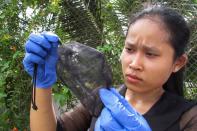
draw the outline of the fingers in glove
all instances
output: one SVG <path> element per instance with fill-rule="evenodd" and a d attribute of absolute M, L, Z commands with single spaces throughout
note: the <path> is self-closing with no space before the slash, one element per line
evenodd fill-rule
<path fill-rule="evenodd" d="M 116 89 L 114 88 L 110 88 L 110 91 L 119 98 L 119 102 L 120 100 L 121 102 L 130 112 L 137 113 L 135 109 L 132 108 L 132 104 L 131 106 L 126 99 L 121 95 L 120 95 Z"/>
<path fill-rule="evenodd" d="M 44 64 L 45 62 L 43 58 L 37 55 L 30 53 L 26 53 L 23 61 L 24 65 L 31 64 L 39 64 L 37 65 L 41 64 Z"/>
<path fill-rule="evenodd" d="M 128 127 L 129 128 L 132 124 L 132 128 L 138 127 L 140 124 L 140 122 L 138 120 L 138 116 L 134 110 L 135 109 L 130 110 L 132 109 L 126 109 L 128 108 L 128 104 L 127 106 L 123 105 L 126 103 L 121 101 L 123 100 L 121 99 L 115 95 L 112 91 L 105 89 L 100 89 L 100 91 L 99 91 L 101 99 L 106 108 L 110 111 L 113 117 L 114 118 L 122 125 L 124 125 L 124 127 Z M 130 108 L 132 108 L 131 106 Z"/>
<path fill-rule="evenodd" d="M 29 40 L 31 41 L 38 44 L 39 45 L 46 50 L 50 50 L 51 46 L 51 45 L 47 39 L 43 36 L 40 34 L 36 34 L 32 33 L 31 35 L 30 33 Z"/>
<path fill-rule="evenodd" d="M 96 122 L 95 125 L 94 131 L 105 131 L 101 126 L 100 121 L 101 123 L 101 117 L 99 117 Z"/>
<path fill-rule="evenodd" d="M 31 53 L 26 53 L 24 58 L 23 61 L 24 68 L 28 73 L 29 75 L 33 77 L 34 67 L 35 64 L 44 64 L 44 61 L 41 57 Z"/>
<path fill-rule="evenodd" d="M 110 88 L 110 91 L 119 98 L 119 102 L 120 100 L 123 106 L 124 104 L 124 106 L 129 112 L 133 112 L 134 115 L 135 113 L 134 118 L 134 123 L 131 123 L 135 126 L 130 127 L 132 126 L 128 124 L 124 124 L 125 128 L 131 130 L 131 129 L 134 130 L 147 131 L 151 131 L 151 130 L 148 124 L 142 115 L 141 115 L 133 108 L 132 107 L 124 97 L 118 93 L 118 91 L 114 88 Z"/>
<path fill-rule="evenodd" d="M 52 47 L 50 51 L 50 55 L 54 56 L 57 55 L 57 51 L 58 45 L 60 42 L 60 40 L 58 36 L 57 35 L 50 32 L 44 32 L 40 34 L 43 36 L 44 36 L 44 38 L 48 40 L 50 43 Z"/>
<path fill-rule="evenodd" d="M 29 40 L 28 40 L 25 45 L 26 52 L 28 53 L 32 53 L 41 57 L 44 58 L 47 54 L 46 50 L 44 50 L 41 46 L 36 43 Z"/>
<path fill-rule="evenodd" d="M 41 35 L 43 36 L 49 41 L 53 43 L 58 43 L 60 41 L 59 37 L 55 34 L 51 32 L 42 32 Z"/>
<path fill-rule="evenodd" d="M 100 120 L 100 127 L 106 131 L 125 131 L 124 127 L 115 120 L 117 119 L 114 119 L 110 111 L 106 108 L 104 108 L 101 113 Z"/>

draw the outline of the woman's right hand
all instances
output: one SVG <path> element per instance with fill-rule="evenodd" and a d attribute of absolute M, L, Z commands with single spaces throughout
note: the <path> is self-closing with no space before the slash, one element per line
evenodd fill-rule
<path fill-rule="evenodd" d="M 58 57 L 57 49 L 60 41 L 58 36 L 52 33 L 48 32 L 42 32 L 44 33 L 36 34 L 32 33 L 26 42 L 25 47 L 25 56 L 23 60 L 23 64 L 25 69 L 32 78 L 33 76 L 34 68 L 35 66 L 33 65 L 37 64 L 37 72 L 36 87 L 41 88 L 48 88 L 52 86 L 56 81 L 57 78 L 56 73 L 56 65 Z"/>

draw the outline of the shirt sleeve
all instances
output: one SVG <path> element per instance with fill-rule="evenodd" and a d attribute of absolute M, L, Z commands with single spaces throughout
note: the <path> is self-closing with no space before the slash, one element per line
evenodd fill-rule
<path fill-rule="evenodd" d="M 61 117 L 57 119 L 57 126 L 56 130 L 59 131 L 87 131 L 90 126 L 91 122 L 91 116 L 88 111 L 88 110 L 85 109 L 82 104 L 80 104 L 75 107 L 75 108 L 68 112 L 65 112 L 65 113 L 61 115 Z"/>
<path fill-rule="evenodd" d="M 188 111 L 183 114 L 181 118 L 180 124 L 180 128 L 184 131 L 196 131 L 197 129 L 197 105 L 196 105 L 193 107 Z"/>

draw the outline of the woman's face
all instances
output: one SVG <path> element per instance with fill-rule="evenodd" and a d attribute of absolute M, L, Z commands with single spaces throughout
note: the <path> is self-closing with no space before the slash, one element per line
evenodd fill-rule
<path fill-rule="evenodd" d="M 174 51 L 169 42 L 168 37 L 168 32 L 164 29 L 162 24 L 157 21 L 145 18 L 143 18 L 138 20 L 130 26 L 125 42 L 124 48 L 121 55 L 121 61 L 123 74 L 125 83 L 128 89 L 130 89 L 136 92 L 145 92 L 160 88 L 162 90 L 162 86 L 167 80 L 171 74 L 173 72 L 177 71 L 177 63 L 173 59 Z"/>

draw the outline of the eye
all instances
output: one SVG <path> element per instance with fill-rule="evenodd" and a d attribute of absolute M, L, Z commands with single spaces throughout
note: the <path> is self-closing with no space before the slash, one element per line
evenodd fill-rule
<path fill-rule="evenodd" d="M 158 56 L 156 53 L 148 52 L 147 51 L 146 56 L 150 57 L 154 57 Z"/>
<path fill-rule="evenodd" d="M 131 53 L 135 51 L 132 47 L 125 47 L 125 50 L 129 53 Z"/>

